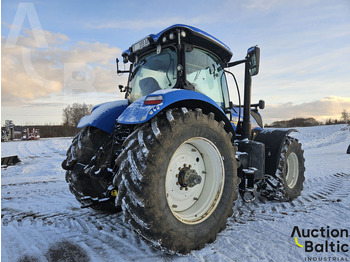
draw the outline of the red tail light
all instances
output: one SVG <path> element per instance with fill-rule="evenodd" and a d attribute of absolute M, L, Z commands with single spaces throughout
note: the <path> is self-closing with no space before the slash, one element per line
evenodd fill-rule
<path fill-rule="evenodd" d="M 163 96 L 159 95 L 160 96 L 150 96 L 146 97 L 144 104 L 147 105 L 155 105 L 159 104 L 163 102 Z"/>

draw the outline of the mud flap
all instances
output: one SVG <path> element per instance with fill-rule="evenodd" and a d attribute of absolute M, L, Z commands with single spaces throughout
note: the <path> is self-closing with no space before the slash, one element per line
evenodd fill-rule
<path fill-rule="evenodd" d="M 21 162 L 17 155 L 12 155 L 14 156 L 2 157 L 1 160 L 1 167 L 6 167 L 10 165 L 14 165 L 20 162 Z"/>
<path fill-rule="evenodd" d="M 260 142 L 265 144 L 265 173 L 267 174 L 274 175 L 277 169 L 279 162 L 279 157 L 281 153 L 282 147 L 287 136 L 289 134 L 292 132 L 299 132 L 295 129 L 282 130 L 278 129 L 264 129 L 255 136 L 254 141 Z"/>

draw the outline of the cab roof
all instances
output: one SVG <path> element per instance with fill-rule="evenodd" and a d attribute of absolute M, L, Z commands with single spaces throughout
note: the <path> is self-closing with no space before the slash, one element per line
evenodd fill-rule
<path fill-rule="evenodd" d="M 232 57 L 232 53 L 229 47 L 217 38 L 202 30 L 192 26 L 181 24 L 176 24 L 167 28 L 156 34 L 151 34 L 147 36 L 143 39 L 137 42 L 122 54 L 123 57 L 128 56 L 131 58 L 135 56 L 143 53 L 148 50 L 153 48 L 159 44 L 164 44 L 163 40 L 164 36 L 169 42 L 169 36 L 171 33 L 175 33 L 183 31 L 185 32 L 186 36 L 182 38 L 182 41 L 194 45 L 207 49 L 217 55 L 224 63 L 228 63 Z M 139 49 L 135 50 L 135 45 L 138 45 Z M 175 38 L 174 42 L 178 40 Z M 142 45 L 139 44 L 142 43 Z"/>

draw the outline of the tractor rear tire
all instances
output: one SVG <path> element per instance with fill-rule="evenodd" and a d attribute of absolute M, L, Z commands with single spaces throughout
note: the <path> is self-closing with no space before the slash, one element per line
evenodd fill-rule
<path fill-rule="evenodd" d="M 287 136 L 284 143 L 280 156 L 279 163 L 276 173 L 272 175 L 267 174 L 264 180 L 262 180 L 257 183 L 260 194 L 268 199 L 273 200 L 286 201 L 290 201 L 297 198 L 301 193 L 303 189 L 303 183 L 305 179 L 304 173 L 305 171 L 305 160 L 303 155 L 304 151 L 302 149 L 300 144 L 297 139 Z"/>
<path fill-rule="evenodd" d="M 237 198 L 236 186 L 238 181 L 237 174 L 236 148 L 232 143 L 232 134 L 225 131 L 223 121 L 219 122 L 215 120 L 213 113 L 205 114 L 199 109 L 194 110 L 180 109 L 170 109 L 154 118 L 137 129 L 124 141 L 124 149 L 116 160 L 116 164 L 119 168 L 113 182 L 118 188 L 117 204 L 121 205 L 125 219 L 145 240 L 151 242 L 153 246 L 162 248 L 172 253 L 177 252 L 185 254 L 194 249 L 202 249 L 206 243 L 213 242 L 216 238 L 217 233 L 225 228 L 227 218 L 233 214 L 232 207 L 234 202 Z"/>
<path fill-rule="evenodd" d="M 102 130 L 91 126 L 89 126 L 82 129 L 74 138 L 70 147 L 67 152 L 67 157 L 64 163 L 79 163 L 87 165 L 91 159 L 97 152 L 99 148 L 107 142 L 110 137 L 110 135 Z M 79 202 L 86 206 L 88 201 L 81 199 L 88 196 L 102 198 L 106 197 L 103 195 L 106 191 L 107 186 L 105 182 L 90 176 L 81 171 L 66 170 L 66 181 L 69 185 L 69 189 Z M 106 203 L 91 207 L 95 209 L 100 210 L 112 211 L 115 208 L 114 203 Z"/>

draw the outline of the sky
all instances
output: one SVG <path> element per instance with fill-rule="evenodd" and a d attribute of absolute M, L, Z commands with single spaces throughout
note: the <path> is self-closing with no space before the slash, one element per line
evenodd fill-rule
<path fill-rule="evenodd" d="M 243 59 L 249 46 L 257 45 L 261 48 L 260 73 L 252 79 L 252 103 L 256 103 L 260 98 L 266 101 L 266 107 L 261 113 L 265 123 L 299 117 L 313 117 L 320 122 L 330 118 L 339 119 L 343 110 L 350 112 L 350 0 L 291 0 L 219 0 L 165 1 L 160 0 L 138 1 L 134 0 L 122 1 L 117 0 L 95 1 L 88 0 L 34 1 L 1 0 L 1 123 L 10 118 L 16 125 L 33 124 L 62 124 L 62 108 L 75 102 L 93 104 L 122 99 L 124 94 L 119 93 L 118 84 L 126 85 L 126 75 L 116 76 L 115 57 L 121 59 L 121 52 L 127 49 L 135 42 L 152 33 L 157 33 L 170 25 L 180 23 L 195 26 L 215 36 L 231 48 L 233 55 L 231 61 Z M 230 70 L 237 76 L 243 94 L 243 65 Z M 238 100 L 234 84 L 229 79 L 231 100 L 236 104 Z"/>

